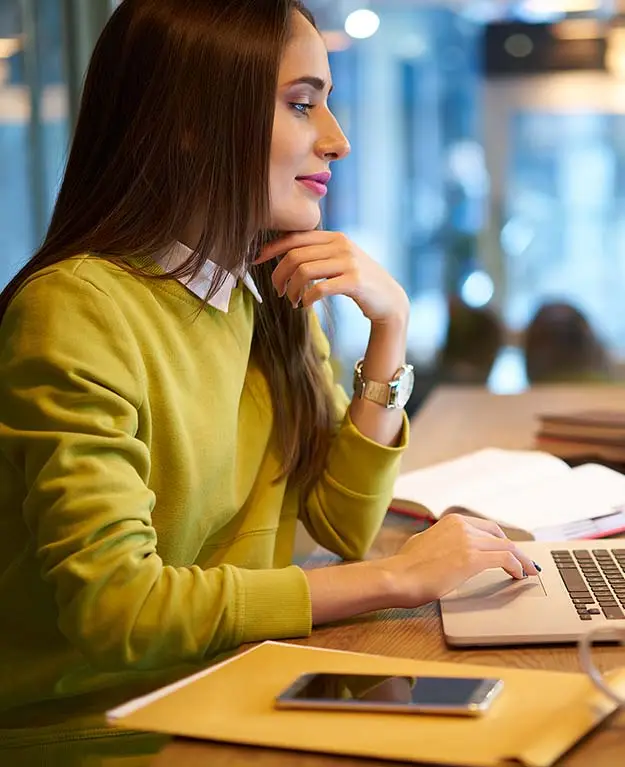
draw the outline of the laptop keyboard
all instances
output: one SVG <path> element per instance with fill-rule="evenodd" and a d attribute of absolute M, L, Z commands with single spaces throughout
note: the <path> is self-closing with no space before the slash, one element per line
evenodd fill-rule
<path fill-rule="evenodd" d="M 625 549 L 599 550 L 557 550 L 550 552 L 580 619 L 588 622 L 594 618 L 611 620 L 625 619 Z"/>

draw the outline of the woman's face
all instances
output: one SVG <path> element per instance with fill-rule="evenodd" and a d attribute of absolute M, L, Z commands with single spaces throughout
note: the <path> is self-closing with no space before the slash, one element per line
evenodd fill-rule
<path fill-rule="evenodd" d="M 349 144 L 328 106 L 327 101 L 332 85 L 328 59 L 324 42 L 317 31 L 299 12 L 293 18 L 293 31 L 281 62 L 271 150 L 270 177 L 271 228 L 281 231 L 308 231 L 317 228 L 321 218 L 320 203 L 327 190 L 331 162 L 345 157 L 350 151 Z"/>

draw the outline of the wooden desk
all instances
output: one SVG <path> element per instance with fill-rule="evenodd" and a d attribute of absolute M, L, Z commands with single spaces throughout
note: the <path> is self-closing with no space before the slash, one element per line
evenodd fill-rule
<path fill-rule="evenodd" d="M 489 446 L 513 449 L 531 448 L 537 423 L 537 415 L 546 412 L 563 412 L 600 408 L 625 409 L 625 386 L 596 384 L 582 386 L 574 385 L 540 386 L 519 395 L 494 395 L 479 387 L 439 387 L 428 399 L 412 425 L 411 444 L 402 464 L 405 471 L 422 467 Z"/>
<path fill-rule="evenodd" d="M 490 445 L 512 448 L 531 447 L 535 414 L 544 410 L 565 410 L 599 407 L 625 407 L 625 388 L 592 386 L 588 387 L 544 387 L 519 396 L 499 397 L 474 388 L 453 389 L 443 388 L 434 393 L 413 425 L 412 445 L 404 461 L 404 468 L 412 469 Z M 339 625 L 316 630 L 311 638 L 296 643 L 335 649 L 392 655 L 412 658 L 569 671 L 578 671 L 577 650 L 572 647 L 544 647 L 523 649 L 449 650 L 442 639 L 438 607 L 431 604 L 417 610 L 390 610 L 347 621 Z M 154 767 L 236 767 L 253 764 L 262 767 L 312 767 L 388 765 L 392 763 L 274 750 L 180 741 L 174 740 L 155 760 Z M 625 760 L 625 712 L 614 716 L 560 761 L 559 767 L 614 767 Z M 419 527 L 413 520 L 389 515 L 389 520 L 375 545 L 372 556 L 384 556 L 392 552 Z M 625 665 L 625 649 L 618 647 L 597 648 L 598 665 L 605 670 Z"/>

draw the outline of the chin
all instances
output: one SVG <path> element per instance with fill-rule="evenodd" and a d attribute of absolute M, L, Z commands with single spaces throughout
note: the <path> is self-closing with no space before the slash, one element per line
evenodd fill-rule
<path fill-rule="evenodd" d="M 302 232 L 315 230 L 319 225 L 321 221 L 321 211 L 319 205 L 309 206 L 305 209 L 276 212 L 272 217 L 271 228 L 279 231 L 288 232 Z"/>

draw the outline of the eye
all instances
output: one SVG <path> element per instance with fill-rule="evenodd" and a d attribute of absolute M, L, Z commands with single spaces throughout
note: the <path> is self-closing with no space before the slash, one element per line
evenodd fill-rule
<path fill-rule="evenodd" d="M 308 103 L 290 102 L 290 107 L 299 113 L 303 115 L 308 115 L 315 105 Z"/>

